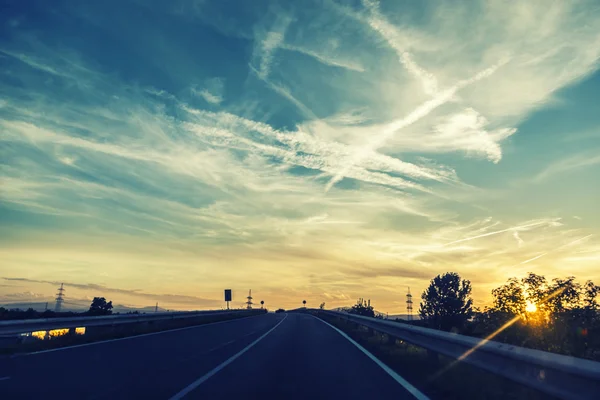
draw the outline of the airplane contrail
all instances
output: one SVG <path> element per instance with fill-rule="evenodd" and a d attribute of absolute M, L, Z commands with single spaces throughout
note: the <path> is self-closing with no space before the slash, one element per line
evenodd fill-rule
<path fill-rule="evenodd" d="M 588 238 L 592 236 L 593 236 L 593 234 L 589 234 L 589 235 L 583 237 L 575 240 L 571 242 L 561 246 L 557 248 L 557 250 L 561 248 L 569 246 L 575 244 Z"/>
<path fill-rule="evenodd" d="M 539 255 L 532 258 L 519 263 L 513 266 L 514 267 L 528 263 L 536 260 L 546 255 L 557 251 L 565 247 L 567 247 L 577 243 L 590 237 L 594 235 L 593 234 L 589 234 L 589 235 L 583 237 L 575 240 L 566 244 L 560 246 L 555 249 Z"/>
<path fill-rule="evenodd" d="M 394 121 L 387 125 L 381 134 L 375 137 L 375 139 L 368 143 L 359 150 L 343 169 L 334 176 L 325 187 L 325 192 L 327 192 L 338 182 L 342 180 L 352 166 L 360 162 L 371 152 L 379 148 L 399 130 L 411 125 L 423 118 L 440 106 L 450 101 L 459 90 L 471 84 L 491 75 L 500 67 L 510 61 L 506 59 L 478 73 L 471 78 L 466 80 L 460 81 L 455 85 L 445 90 L 439 92 L 436 96 L 420 105 L 405 117 L 401 119 Z"/>
<path fill-rule="evenodd" d="M 454 244 L 472 240 L 497 234 L 532 227 L 549 223 L 549 221 L 542 221 L 534 223 L 513 227 L 497 231 L 487 233 L 479 235 L 458 240 L 444 244 L 442 247 L 445 247 Z"/>
<path fill-rule="evenodd" d="M 527 260 L 522 262 L 517 265 L 520 265 L 525 264 L 536 260 L 548 254 L 548 252 L 546 252 Z"/>

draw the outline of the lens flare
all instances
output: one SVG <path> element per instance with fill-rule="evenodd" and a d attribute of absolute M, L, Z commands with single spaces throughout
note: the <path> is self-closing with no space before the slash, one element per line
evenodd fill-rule
<path fill-rule="evenodd" d="M 536 312 L 537 310 L 537 308 L 536 304 L 533 303 L 528 301 L 526 304 L 526 309 L 525 307 L 526 312 L 531 313 Z"/>

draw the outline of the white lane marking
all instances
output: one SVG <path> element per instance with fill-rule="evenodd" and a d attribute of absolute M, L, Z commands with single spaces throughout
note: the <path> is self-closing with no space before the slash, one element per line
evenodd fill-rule
<path fill-rule="evenodd" d="M 3 381 L 11 379 L 11 377 L 7 376 L 5 377 L 0 377 L 0 381 Z"/>
<path fill-rule="evenodd" d="M 402 386 L 409 392 L 417 399 L 422 400 L 430 400 L 426 395 L 421 392 L 398 374 L 377 358 L 365 348 L 351 338 L 345 333 L 336 327 L 321 319 L 317 317 L 313 316 L 315 318 L 327 325 L 336 331 L 350 342 L 360 350 L 380 367 L 394 379 L 398 383 Z"/>
<path fill-rule="evenodd" d="M 95 345 L 106 343 L 121 341 L 156 335 L 192 329 L 202 328 L 203 327 L 210 326 L 242 320 L 248 318 L 255 317 L 257 316 L 246 316 L 248 317 L 237 318 L 229 320 L 221 321 L 199 325 L 196 325 L 187 327 L 168 330 L 137 335 L 129 336 L 121 338 L 86 343 L 78 345 L 62 347 L 53 349 L 43 350 L 35 352 L 14 355 L 17 357 L 41 354 L 64 350 Z M 262 315 L 268 315 L 267 313 Z"/>
<path fill-rule="evenodd" d="M 236 354 L 232 356 L 221 364 L 216 367 L 192 383 L 170 398 L 170 400 L 177 400 L 181 399 L 224 368 L 230 364 L 246 352 L 279 326 L 287 317 L 288 315 L 286 314 L 283 319 L 272 328 L 265 333 Z"/>

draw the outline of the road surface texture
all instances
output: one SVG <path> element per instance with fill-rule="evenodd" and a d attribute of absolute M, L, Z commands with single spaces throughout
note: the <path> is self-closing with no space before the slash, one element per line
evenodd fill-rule
<path fill-rule="evenodd" d="M 0 399 L 23 399 L 46 398 L 77 399 L 231 399 L 237 398 L 258 399 L 403 399 L 425 398 L 401 378 L 364 352 L 331 326 L 310 315 L 297 313 L 263 315 L 135 337 L 9 357 L 0 358 Z"/>

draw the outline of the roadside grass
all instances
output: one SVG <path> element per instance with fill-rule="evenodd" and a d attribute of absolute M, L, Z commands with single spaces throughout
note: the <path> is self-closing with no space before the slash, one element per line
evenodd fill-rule
<path fill-rule="evenodd" d="M 462 362 L 452 364 L 455 360 L 439 354 L 435 359 L 424 349 L 393 338 L 378 332 L 369 332 L 369 328 L 339 318 L 317 314 L 315 315 L 340 329 L 420 390 L 432 399 L 479 399 L 502 400 L 508 399 L 519 400 L 555 400 L 555 398 Z"/>
<path fill-rule="evenodd" d="M 10 355 L 20 353 L 27 353 L 84 344 L 100 341 L 130 337 L 151 333 L 162 332 L 182 328 L 198 326 L 218 322 L 250 317 L 263 314 L 262 313 L 250 315 L 225 315 L 221 316 L 217 315 L 198 319 L 193 318 L 185 319 L 166 320 L 142 323 L 123 324 L 111 326 L 93 327 L 86 329 L 86 333 L 82 335 L 69 334 L 44 340 L 28 337 L 21 342 L 10 343 L 0 348 L 0 355 Z"/>

